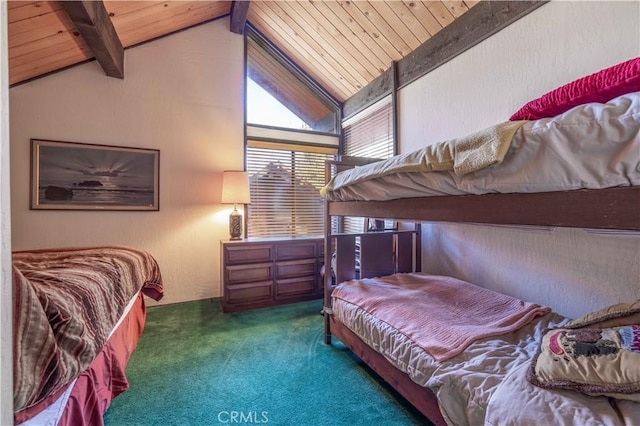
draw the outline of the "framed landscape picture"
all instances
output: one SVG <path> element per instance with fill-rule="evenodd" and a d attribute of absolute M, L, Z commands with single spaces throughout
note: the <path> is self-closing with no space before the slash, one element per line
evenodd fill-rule
<path fill-rule="evenodd" d="M 31 209 L 76 210 L 159 210 L 159 150 L 135 148 L 33 139 L 31 139 Z"/>

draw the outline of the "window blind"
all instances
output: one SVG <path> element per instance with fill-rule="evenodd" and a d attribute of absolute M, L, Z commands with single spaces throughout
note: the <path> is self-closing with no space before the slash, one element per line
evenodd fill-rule
<path fill-rule="evenodd" d="M 336 147 L 311 146 L 279 141 L 260 141 L 248 140 L 247 145 L 247 168 L 250 178 L 251 203 L 248 207 L 248 237 L 280 237 L 314 235 L 322 235 L 324 231 L 324 200 L 319 191 L 324 184 L 324 174 L 325 160 L 333 158 L 336 152 Z"/>
<path fill-rule="evenodd" d="M 393 124 L 393 109 L 390 95 L 380 101 L 364 110 L 360 113 L 342 122 L 344 139 L 343 154 L 353 156 L 387 159 L 394 155 Z"/>
<path fill-rule="evenodd" d="M 392 157 L 395 153 L 393 121 L 393 107 L 391 94 L 350 118 L 342 122 L 343 133 L 343 155 L 385 159 Z M 346 217 L 342 221 L 342 232 L 363 232 L 365 225 L 364 218 Z M 392 227 L 394 222 L 388 221 L 384 227 Z M 333 221 L 332 227 L 337 228 L 339 222 Z"/>

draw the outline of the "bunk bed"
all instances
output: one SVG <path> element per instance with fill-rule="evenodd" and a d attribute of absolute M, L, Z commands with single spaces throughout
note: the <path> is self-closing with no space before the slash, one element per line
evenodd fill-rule
<path fill-rule="evenodd" d="M 159 266 L 154 258 L 145 251 L 123 246 L 108 247 L 62 248 L 14 252 L 12 257 L 13 269 L 12 279 L 14 304 L 13 315 L 14 385 L 14 422 L 23 425 L 42 425 L 103 424 L 103 416 L 113 398 L 128 388 L 125 368 L 143 330 L 146 316 L 144 295 L 159 301 L 164 294 Z"/>
<path fill-rule="evenodd" d="M 611 307 L 573 322 L 542 307 L 497 294 L 488 296 L 473 284 L 421 273 L 421 222 L 440 222 L 569 227 L 640 231 L 640 92 L 635 91 L 604 102 L 588 102 L 551 117 L 505 123 L 465 137 L 378 162 L 348 158 L 326 162 L 327 186 L 321 191 L 325 198 L 325 265 L 332 265 L 332 274 L 325 274 L 325 343 L 330 344 L 334 335 L 434 424 L 527 424 L 527 420 L 541 424 L 565 423 L 632 424 L 640 422 L 640 302 Z M 542 380 L 546 357 L 555 355 L 544 344 L 553 330 L 564 330 L 561 338 L 605 327 L 625 327 L 633 342 L 632 360 L 620 363 L 631 378 L 623 387 L 609 383 L 584 389 L 582 379 Z M 431 312 L 443 310 L 443 305 L 431 305 L 424 300 L 446 293 L 455 301 L 472 294 L 488 306 L 517 305 L 523 309 L 505 323 L 518 323 L 516 327 L 498 327 L 470 340 L 457 341 L 443 349 L 430 333 L 448 323 L 445 314 L 436 325 L 429 324 Z M 349 234 L 335 231 L 334 217 L 368 217 L 416 222 L 414 229 Z M 450 321 L 464 328 L 466 308 L 473 317 L 473 301 L 456 310 Z M 403 315 L 404 308 L 395 309 L 417 300 L 419 311 Z M 487 141 L 491 147 L 489 155 L 470 152 Z M 600 323 L 594 319 L 615 319 L 616 323 Z M 428 335 L 418 334 L 423 327 Z"/>

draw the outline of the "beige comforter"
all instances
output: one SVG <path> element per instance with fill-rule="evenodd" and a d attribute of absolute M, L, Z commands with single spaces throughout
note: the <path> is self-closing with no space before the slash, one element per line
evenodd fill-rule
<path fill-rule="evenodd" d="M 517 128 L 510 140 L 511 126 L 491 128 L 464 139 L 444 142 L 387 160 L 339 172 L 321 193 L 330 201 L 380 201 L 404 198 L 452 195 L 499 193 L 532 193 L 640 185 L 640 92 L 623 95 L 604 104 L 594 103 L 581 105 L 555 117 L 516 123 Z M 486 139 L 492 141 L 482 145 L 482 134 L 488 132 Z M 478 152 L 475 140 L 483 146 Z"/>
<path fill-rule="evenodd" d="M 387 160 L 357 167 L 334 177 L 326 186 L 321 189 L 321 195 L 326 196 L 328 192 L 336 190 L 342 187 L 377 178 L 397 173 L 410 172 L 423 172 L 452 171 L 461 176 L 502 162 L 515 133 L 526 121 L 510 121 L 495 125 L 469 135 L 427 146 L 419 150 L 393 157 Z"/>

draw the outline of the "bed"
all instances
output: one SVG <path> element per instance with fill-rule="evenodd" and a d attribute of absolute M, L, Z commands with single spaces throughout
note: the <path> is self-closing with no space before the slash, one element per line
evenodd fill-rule
<path fill-rule="evenodd" d="M 86 247 L 13 252 L 13 263 L 14 327 L 13 337 L 14 357 L 14 423 L 27 425 L 58 424 L 62 425 L 103 424 L 102 417 L 114 397 L 128 388 L 125 368 L 143 330 L 145 321 L 145 295 L 159 301 L 164 294 L 159 266 L 155 259 L 146 251 L 124 246 Z"/>
<path fill-rule="evenodd" d="M 331 344 L 333 335 L 338 338 L 434 424 L 464 425 L 469 424 L 640 424 L 640 302 L 625 303 L 593 313 L 585 320 L 564 318 L 547 308 L 494 293 L 465 282 L 421 272 L 420 222 L 449 222 L 571 227 L 639 231 L 640 219 L 640 91 L 625 93 L 608 101 L 580 104 L 552 117 L 502 123 L 468 136 L 378 162 L 348 158 L 327 162 L 327 186 L 321 191 L 326 198 L 326 233 L 325 264 L 332 264 L 335 279 L 325 276 L 325 343 Z M 334 219 L 347 216 L 413 221 L 418 224 L 414 229 L 343 234 Z M 591 350 L 599 350 L 615 341 L 618 346 L 602 358 L 564 350 L 582 345 L 586 334 Z M 557 377 L 544 369 L 567 364 L 576 369 Z M 602 371 L 617 372 L 619 377 L 603 377 Z M 593 336 L 593 329 L 613 334 Z M 613 359 L 618 363 L 601 365 L 597 362 Z M 581 378 L 575 371 L 589 372 Z M 617 359 L 622 353 L 631 358 Z M 407 307 L 416 302 L 415 311 Z M 446 341 L 454 335 L 460 340 Z M 360 254 L 356 262 L 355 246 Z"/>
<path fill-rule="evenodd" d="M 358 216 L 364 200 L 370 217 L 437 221 L 566 226 L 588 228 L 637 229 L 640 172 L 637 153 L 640 148 L 640 91 L 620 96 L 606 103 L 591 103 L 582 105 L 557 116 L 538 120 L 501 123 L 465 137 L 432 145 L 385 161 L 364 164 L 333 176 L 322 191 L 328 201 L 329 215 Z M 341 170 L 349 165 L 338 161 L 328 163 L 332 170 Z"/>

